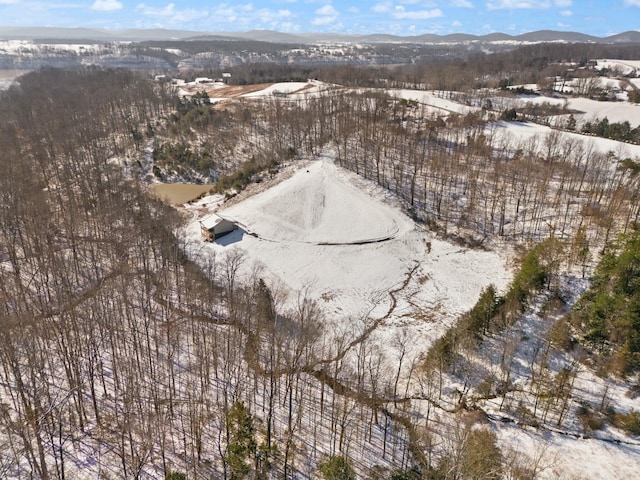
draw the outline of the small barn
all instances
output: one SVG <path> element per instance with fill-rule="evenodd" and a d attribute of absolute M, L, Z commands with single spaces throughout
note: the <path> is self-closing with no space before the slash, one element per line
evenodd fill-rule
<path fill-rule="evenodd" d="M 235 230 L 238 228 L 237 222 L 232 219 L 223 217 L 216 214 L 209 215 L 211 216 L 206 217 L 200 221 L 201 229 L 203 237 L 208 241 L 213 241 L 218 238 Z"/>

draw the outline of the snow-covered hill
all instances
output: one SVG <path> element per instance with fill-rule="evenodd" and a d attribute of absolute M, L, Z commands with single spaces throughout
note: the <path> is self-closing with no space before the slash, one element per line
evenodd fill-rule
<path fill-rule="evenodd" d="M 245 276 L 255 275 L 256 268 L 274 287 L 280 285 L 290 292 L 289 301 L 294 304 L 300 291 L 309 294 L 321 304 L 329 322 L 336 327 L 352 324 L 356 318 L 383 319 L 373 336 L 385 350 L 399 327 L 408 328 L 419 347 L 412 352 L 416 358 L 463 312 L 472 307 L 483 288 L 492 283 L 502 290 L 512 277 L 505 252 L 470 250 L 436 238 L 434 234 L 416 224 L 402 212 L 395 198 L 379 187 L 335 165 L 329 151 L 324 157 L 302 165 L 288 178 L 278 184 L 229 206 L 218 206 L 215 198 L 207 197 L 188 207 L 193 210 L 195 219 L 186 229 L 194 257 L 204 264 L 209 256 L 223 256 L 239 250 L 247 260 L 243 265 Z M 216 209 L 226 217 L 232 217 L 240 223 L 241 229 L 212 243 L 202 241 L 198 221 Z"/>

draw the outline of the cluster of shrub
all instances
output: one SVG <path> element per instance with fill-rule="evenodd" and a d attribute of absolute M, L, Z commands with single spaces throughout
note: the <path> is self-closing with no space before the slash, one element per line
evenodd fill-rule
<path fill-rule="evenodd" d="M 632 410 L 626 413 L 615 412 L 613 408 L 602 403 L 597 409 L 587 404 L 581 405 L 578 409 L 577 416 L 585 433 L 589 434 L 596 431 L 601 430 L 608 424 L 612 425 L 632 435 L 640 436 L 640 411 Z"/>
<path fill-rule="evenodd" d="M 293 159 L 297 153 L 293 148 L 289 148 L 283 152 L 265 152 L 259 157 L 254 156 L 249 160 L 245 162 L 234 172 L 227 175 L 220 176 L 215 186 L 217 193 L 223 193 L 229 190 L 234 190 L 238 192 L 242 190 L 251 183 L 259 183 L 262 179 L 261 173 L 267 172 L 271 174 L 277 172 L 280 166 L 282 161 Z"/>

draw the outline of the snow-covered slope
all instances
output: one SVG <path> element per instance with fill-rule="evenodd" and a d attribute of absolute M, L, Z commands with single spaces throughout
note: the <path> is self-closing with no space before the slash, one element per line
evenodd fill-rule
<path fill-rule="evenodd" d="M 262 239 L 317 244 L 347 244 L 370 243 L 392 238 L 413 228 L 409 220 L 398 211 L 374 201 L 363 192 L 341 179 L 336 166 L 331 161 L 319 161 L 298 172 L 294 178 L 244 203 L 225 210 L 225 214 L 234 218 L 249 228 Z"/>
<path fill-rule="evenodd" d="M 321 304 L 332 320 L 385 315 L 393 302 L 394 310 L 388 319 L 403 317 L 405 324 L 415 312 L 414 327 L 430 340 L 439 335 L 455 316 L 473 305 L 482 289 L 491 282 L 501 289 L 509 280 L 510 272 L 502 255 L 487 251 L 472 251 L 438 239 L 403 213 L 394 197 L 372 183 L 335 165 L 329 154 L 308 164 L 279 184 L 227 208 L 223 205 L 218 212 L 239 222 L 242 229 L 214 243 L 204 243 L 201 239 L 197 220 L 187 227 L 186 234 L 198 250 L 197 256 L 228 254 L 236 249 L 242 251 L 249 261 L 245 263 L 246 275 L 253 274 L 255 265 L 261 265 L 261 273 L 273 285 L 284 285 L 295 301 L 296 292 L 306 291 Z M 198 209 L 197 218 L 203 217 L 213 210 L 210 199 L 206 198 L 191 208 Z M 389 292 L 404 284 L 403 288 L 391 300 Z M 424 324 L 424 311 L 430 310 L 428 326 Z"/>

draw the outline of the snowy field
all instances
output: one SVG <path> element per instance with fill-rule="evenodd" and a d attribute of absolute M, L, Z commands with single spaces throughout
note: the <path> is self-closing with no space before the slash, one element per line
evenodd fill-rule
<path fill-rule="evenodd" d="M 0 40 L 0 53 L 11 54 L 21 53 L 23 55 L 39 51 L 45 49 L 49 52 L 54 52 L 58 53 L 63 52 L 73 52 L 77 54 L 88 52 L 96 52 L 104 47 L 100 44 L 95 43 L 73 44 L 67 44 L 55 43 L 51 44 L 43 43 L 35 43 L 29 40 Z"/>
<path fill-rule="evenodd" d="M 627 60 L 605 59 L 596 59 L 597 64 L 596 68 L 601 69 L 605 68 L 612 69 L 618 69 L 623 75 L 627 75 L 640 71 L 640 60 Z"/>
<path fill-rule="evenodd" d="M 14 82 L 16 82 L 19 77 L 29 72 L 28 70 L 14 70 L 11 69 L 7 70 L 0 70 L 0 91 L 8 89 Z"/>
<path fill-rule="evenodd" d="M 604 102 L 583 98 L 572 98 L 568 100 L 568 109 L 575 110 L 585 113 L 574 115 L 579 124 L 597 119 L 603 120 L 606 117 L 612 123 L 628 121 L 633 129 L 640 125 L 640 104 L 635 104 L 628 102 Z"/>
<path fill-rule="evenodd" d="M 329 154 L 300 168 L 289 178 L 274 186 L 230 206 L 221 205 L 217 212 L 238 221 L 242 228 L 212 243 L 202 242 L 199 221 L 218 207 L 215 199 L 207 197 L 190 207 L 194 212 L 194 220 L 185 230 L 195 256 L 203 260 L 212 255 L 221 256 L 238 249 L 246 256 L 245 275 L 254 275 L 256 266 L 272 287 L 282 287 L 289 292 L 289 302 L 295 302 L 299 293 L 307 292 L 322 306 L 329 323 L 339 330 L 353 322 L 382 320 L 376 334 L 383 345 L 398 326 L 411 329 L 421 347 L 414 352 L 417 356 L 454 321 L 457 315 L 473 306 L 483 288 L 492 283 L 500 290 L 508 283 L 511 275 L 504 252 L 474 251 L 440 240 L 403 214 L 393 198 L 380 188 L 352 173 L 337 167 Z"/>
<path fill-rule="evenodd" d="M 581 97 L 564 96 L 560 97 L 551 97 L 540 95 L 519 95 L 515 98 L 494 96 L 490 99 L 498 111 L 513 107 L 517 109 L 529 104 L 539 105 L 544 104 L 565 107 L 570 111 L 578 111 L 574 115 L 579 128 L 584 122 L 607 118 L 611 123 L 628 121 L 633 129 L 640 125 L 640 105 L 627 102 L 625 93 L 623 101 L 599 101 Z M 337 86 L 314 80 L 306 82 L 284 82 L 264 85 L 259 87 L 227 87 L 223 82 L 206 85 L 212 103 L 239 96 L 243 98 L 262 99 L 278 96 L 285 97 L 291 100 L 298 100 L 317 96 L 326 91 Z M 385 92 L 392 97 L 416 102 L 428 112 L 445 117 L 453 113 L 463 115 L 480 111 L 480 107 L 465 105 L 447 97 L 449 92 L 403 89 L 390 89 Z M 183 96 L 191 94 L 202 89 L 203 85 L 189 84 L 187 89 L 182 91 Z M 617 79 L 603 78 L 595 78 L 603 86 L 620 83 Z M 640 86 L 640 80 L 631 78 L 630 82 Z M 533 90 L 537 90 L 537 85 L 526 85 Z M 627 62 L 632 66 L 640 62 Z M 243 93 L 242 88 L 248 89 Z"/>
<path fill-rule="evenodd" d="M 540 153 L 545 148 L 544 141 L 545 137 L 554 131 L 551 127 L 531 123 L 515 122 L 505 122 L 501 121 L 492 124 L 488 124 L 486 132 L 492 134 L 495 142 L 494 145 L 509 145 L 519 148 L 523 145 L 537 145 L 537 149 Z M 640 158 L 640 145 L 629 144 L 609 139 L 599 137 L 583 135 L 577 133 L 565 132 L 560 132 L 561 137 L 565 142 L 570 140 L 574 142 L 579 142 L 584 144 L 587 151 L 591 150 L 603 153 L 613 152 L 619 158 Z"/>
<path fill-rule="evenodd" d="M 402 89 L 398 90 L 389 90 L 388 94 L 393 97 L 414 101 L 427 107 L 428 110 L 439 112 L 440 114 L 449 113 L 465 114 L 480 110 L 477 108 L 467 106 L 444 97 L 448 92 L 427 91 L 415 90 Z"/>
<path fill-rule="evenodd" d="M 313 90 L 317 89 L 321 82 L 283 82 L 270 85 L 261 90 L 242 95 L 246 98 L 261 97 L 280 94 L 287 95 L 300 93 L 308 90 L 309 94 Z"/>

